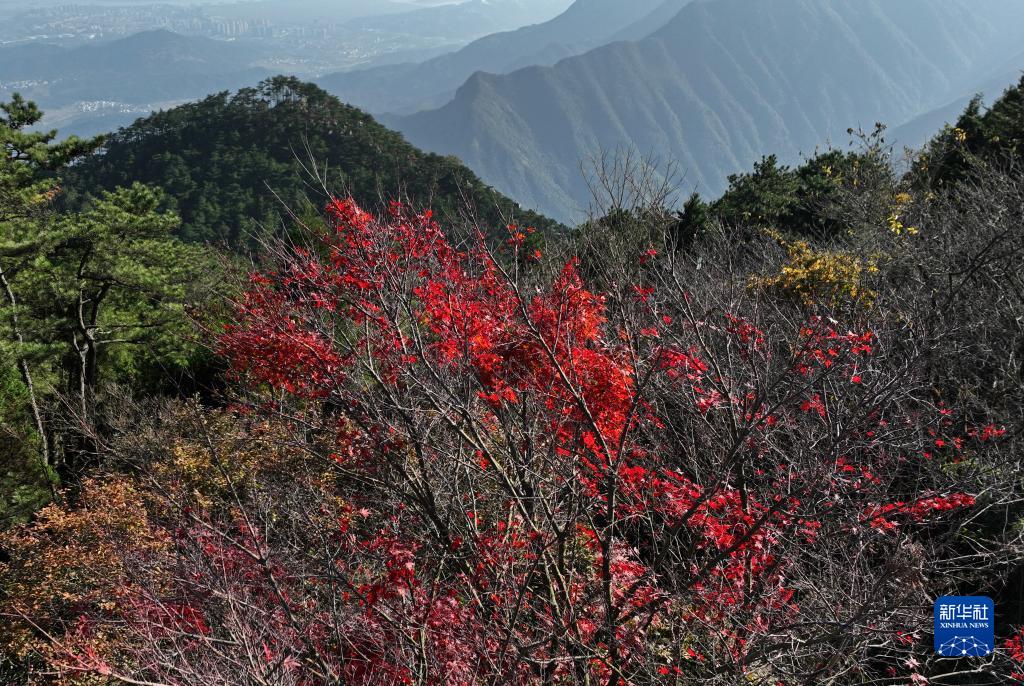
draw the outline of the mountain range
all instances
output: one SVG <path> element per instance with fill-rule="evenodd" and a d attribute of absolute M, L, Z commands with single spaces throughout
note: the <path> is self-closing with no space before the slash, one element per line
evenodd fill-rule
<path fill-rule="evenodd" d="M 331 74 L 317 79 L 317 83 L 343 100 L 374 113 L 408 113 L 428 107 L 441 105 L 451 99 L 457 88 L 476 72 L 504 74 L 529 65 L 551 65 L 569 56 L 576 55 L 615 39 L 645 32 L 645 28 L 659 25 L 690 0 L 578 0 L 552 20 L 511 31 L 492 34 L 473 42 L 461 49 L 421 63 L 409 63 Z"/>
<path fill-rule="evenodd" d="M 46 15 L 45 9 L 22 1 L 8 7 L 23 10 L 35 8 L 34 20 L 25 19 L 25 32 L 40 24 L 44 39 L 29 37 L 0 46 L 0 98 L 17 91 L 38 103 L 47 113 L 46 126 L 59 128 L 62 134 L 92 135 L 114 130 L 155 109 L 170 107 L 217 92 L 251 85 L 270 75 L 272 70 L 295 72 L 305 68 L 315 72 L 323 60 L 331 63 L 330 51 L 346 54 L 345 60 L 392 64 L 405 59 L 424 59 L 454 49 L 481 35 L 554 16 L 572 0 L 467 0 L 463 2 L 381 2 L 377 0 L 267 0 L 203 5 L 204 16 L 244 20 L 277 18 L 285 22 L 273 30 L 298 31 L 294 45 L 282 45 L 283 38 L 260 34 L 227 40 L 202 37 L 181 26 L 176 33 L 158 28 L 112 40 L 102 37 L 85 43 L 61 39 L 60 20 L 81 33 L 94 15 L 74 4 Z M 106 15 L 96 15 L 98 35 L 117 30 Z M 154 19 L 167 18 L 163 5 L 139 8 L 138 13 L 151 12 Z M 316 17 L 330 32 L 305 38 Z M 328 45 L 328 33 L 341 35 L 335 48 Z M 63 12 L 74 19 L 61 19 Z"/>
<path fill-rule="evenodd" d="M 631 149 L 680 164 L 685 187 L 713 197 L 723 190 L 728 176 L 771 152 L 790 164 L 825 142 L 844 144 L 848 127 L 870 128 L 877 120 L 892 126 L 890 141 L 918 147 L 980 91 L 992 98 L 1017 79 L 1024 66 L 1024 3 L 1015 0 L 636 0 L 579 0 L 548 21 L 486 36 L 458 50 L 418 63 L 396 64 L 325 76 L 318 82 L 342 100 L 369 111 L 424 150 L 457 157 L 503 194 L 568 224 L 581 219 L 590 193 L 579 166 L 601 150 Z M 152 112 L 255 83 L 271 74 L 272 55 L 257 41 L 224 41 L 157 30 L 80 48 L 33 43 L 0 48 L 0 98 L 18 90 L 48 113 L 45 125 L 67 134 L 91 135 L 116 129 Z M 461 3 L 394 3 L 371 10 L 387 16 L 351 20 L 368 32 L 397 21 L 403 31 L 443 17 L 520 17 L 539 12 L 539 0 L 471 0 Z M 224 5 L 233 12 L 242 7 L 280 8 L 279 1 Z M 302 0 L 302 11 L 327 11 L 330 2 Z"/>
<path fill-rule="evenodd" d="M 790 163 L 825 142 L 845 143 L 848 127 L 871 127 L 876 121 L 898 126 L 943 106 L 991 79 L 1024 44 L 1024 4 L 1016 0 L 831 0 L 717 0 L 685 4 L 669 22 L 642 40 L 615 42 L 547 66 L 534 66 L 503 74 L 474 73 L 442 108 L 383 118 L 421 148 L 457 156 L 497 188 L 528 206 L 565 221 L 579 219 L 590 193 L 578 166 L 596 152 L 626 146 L 681 164 L 686 184 L 712 196 L 722 191 L 728 174 L 746 169 L 763 154 L 776 153 Z"/>

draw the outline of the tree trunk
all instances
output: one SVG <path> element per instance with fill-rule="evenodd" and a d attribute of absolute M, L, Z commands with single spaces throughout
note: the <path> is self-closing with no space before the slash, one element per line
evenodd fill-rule
<path fill-rule="evenodd" d="M 17 364 L 20 373 L 29 395 L 29 403 L 31 412 L 40 443 L 40 458 L 46 472 L 46 479 L 53 492 L 55 488 L 49 473 L 49 469 L 52 465 L 52 459 L 49 436 L 38 398 L 34 381 L 28 361 L 21 353 L 24 346 L 24 338 L 21 331 L 17 312 L 18 302 L 12 287 L 0 263 L 0 282 L 11 307 L 11 313 L 10 317 L 12 330 L 17 346 Z"/>

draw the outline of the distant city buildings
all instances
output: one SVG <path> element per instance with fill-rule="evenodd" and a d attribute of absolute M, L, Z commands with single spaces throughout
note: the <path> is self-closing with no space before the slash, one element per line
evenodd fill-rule
<path fill-rule="evenodd" d="M 237 18 L 218 15 L 216 5 L 196 6 L 178 6 L 163 4 L 136 6 L 104 6 L 66 4 L 30 10 L 0 24 L 0 47 L 33 43 L 47 43 L 71 47 L 90 43 L 117 39 L 141 32 L 157 29 L 220 40 L 250 40 L 266 57 L 261 63 L 281 70 L 311 76 L 350 68 L 367 63 L 379 56 L 407 49 L 436 47 L 436 41 L 366 29 L 356 30 L 337 22 L 283 24 L 260 18 Z"/>
<path fill-rule="evenodd" d="M 155 5 L 139 7 L 63 5 L 49 8 L 42 8 L 21 14 L 0 31 L 4 41 L 35 40 L 48 38 L 94 40 L 105 37 L 116 37 L 158 28 L 184 33 L 212 37 L 241 37 L 246 36 L 269 37 L 274 35 L 275 29 L 268 20 L 252 19 L 227 19 L 209 15 L 207 9 L 200 7 L 183 8 L 165 5 Z"/>

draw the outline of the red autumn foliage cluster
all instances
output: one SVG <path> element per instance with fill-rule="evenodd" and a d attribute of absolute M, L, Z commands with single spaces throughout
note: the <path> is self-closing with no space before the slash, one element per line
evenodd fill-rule
<path fill-rule="evenodd" d="M 1024 628 L 1006 640 L 1003 647 L 1009 657 L 1015 664 L 1015 671 L 1012 672 L 1011 678 L 1017 681 L 1024 681 Z"/>
<path fill-rule="evenodd" d="M 245 413 L 284 422 L 326 474 L 310 499 L 297 478 L 287 496 L 183 508 L 173 544 L 176 573 L 120 600 L 113 614 L 132 637 L 125 658 L 99 655 L 82 634 L 68 647 L 64 665 L 73 673 L 116 673 L 168 684 L 229 683 L 234 669 L 249 675 L 244 684 L 498 684 L 803 683 L 876 674 L 919 675 L 913 658 L 927 615 L 928 561 L 944 554 L 944 537 L 984 511 L 964 456 L 1001 436 L 999 427 L 958 417 L 922 394 L 894 332 L 864 319 L 840 322 L 823 313 L 779 314 L 742 300 L 716 301 L 659 275 L 654 257 L 636 282 L 602 294 L 589 289 L 574 258 L 545 280 L 527 281 L 518 259 L 494 255 L 481 238 L 463 249 L 452 244 L 429 214 L 413 214 L 397 203 L 379 220 L 347 200 L 329 205 L 330 231 L 310 246 L 285 252 L 276 271 L 255 275 L 219 345 L 242 389 Z M 512 251 L 525 250 L 521 232 L 513 227 Z"/>

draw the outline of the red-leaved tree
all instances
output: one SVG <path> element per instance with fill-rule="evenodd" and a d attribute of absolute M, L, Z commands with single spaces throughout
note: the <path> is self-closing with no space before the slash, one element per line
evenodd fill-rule
<path fill-rule="evenodd" d="M 862 307 L 827 311 L 769 298 L 722 270 L 665 260 L 652 252 L 631 283 L 615 283 L 605 294 L 589 290 L 574 259 L 550 273 L 521 230 L 511 226 L 506 255 L 491 252 L 482 239 L 455 247 L 431 217 L 395 205 L 379 219 L 346 200 L 329 205 L 330 231 L 304 249 L 280 247 L 276 270 L 255 275 L 219 345 L 243 391 L 236 411 L 284 424 L 318 477 L 282 474 L 277 483 L 218 504 L 179 502 L 168 559 L 141 563 L 107 619 L 85 619 L 62 653 L 65 672 L 111 674 L 138 684 L 701 684 L 907 683 L 940 672 L 927 646 L 931 601 L 998 557 L 975 532 L 1000 504 L 998 452 L 1005 437 L 1000 425 L 935 403 L 917 368 L 922 352 L 899 321 Z M 108 620 L 129 640 L 107 655 L 90 647 L 89 633 Z M 996 674 L 1007 666 L 1000 653 L 982 668 Z"/>

